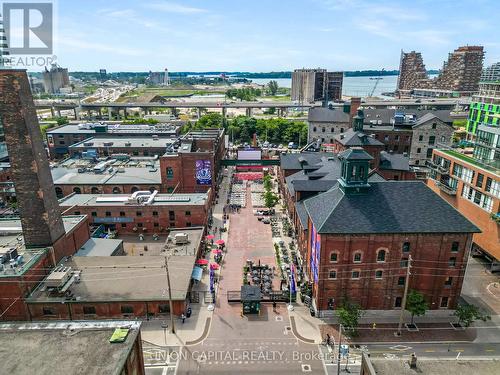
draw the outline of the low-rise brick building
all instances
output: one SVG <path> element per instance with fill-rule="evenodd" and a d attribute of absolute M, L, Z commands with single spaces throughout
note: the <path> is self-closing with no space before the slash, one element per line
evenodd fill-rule
<path fill-rule="evenodd" d="M 61 199 L 59 203 L 63 214 L 82 215 L 88 215 L 89 224 L 104 225 L 106 230 L 111 230 L 120 233 L 161 233 L 171 228 L 179 228 L 195 226 L 206 226 L 209 212 L 209 193 L 177 194 L 157 194 L 146 191 L 144 192 L 136 192 L 131 195 L 123 195 L 107 194 L 103 195 L 93 194 L 73 194 Z"/>
<path fill-rule="evenodd" d="M 406 280 L 406 269 L 410 255 L 412 259 L 412 277 L 408 280 L 409 287 L 423 294 L 431 309 L 454 308 L 460 295 L 473 234 L 479 232 L 478 228 L 461 215 L 420 181 L 402 181 L 368 182 L 368 173 L 370 156 L 361 149 L 352 148 L 339 155 L 342 162 L 342 173 L 336 185 L 326 192 L 305 200 L 304 204 L 308 219 L 308 236 L 306 256 L 301 269 L 313 285 L 312 299 L 314 308 L 322 313 L 332 312 L 346 298 L 357 303 L 364 309 L 388 309 L 401 308 L 403 291 Z"/>
<path fill-rule="evenodd" d="M 34 323 L 10 324 L 0 324 L 0 339 L 2 343 L 2 349 L 0 353 L 0 360 L 2 364 L 2 373 L 12 375 L 24 375 L 28 374 L 47 375 L 65 375 L 85 372 L 97 375 L 145 375 L 142 344 L 140 331 L 141 323 L 126 321 L 98 322 L 82 321 L 84 322 Z M 124 341 L 112 342 L 111 338 L 118 328 L 124 335 Z"/>
<path fill-rule="evenodd" d="M 432 159 L 432 150 L 440 145 L 441 147 L 451 146 L 454 130 L 453 126 L 440 120 L 436 115 L 430 113 L 423 116 L 417 120 L 416 124 L 412 127 L 413 133 L 410 154 L 410 165 L 425 166 L 425 162 Z"/>
<path fill-rule="evenodd" d="M 85 216 L 67 216 L 62 219 L 66 233 L 61 237 L 50 247 L 26 248 L 20 219 L 0 219 L 0 310 L 2 314 L 0 320 L 32 320 L 23 298 L 30 293 L 45 276 L 49 274 L 52 267 L 64 257 L 72 255 L 90 238 L 89 230 Z"/>
<path fill-rule="evenodd" d="M 174 121 L 169 123 L 136 125 L 122 124 L 91 123 L 73 124 L 68 124 L 47 130 L 46 135 L 50 158 L 60 158 L 68 154 L 72 145 L 85 141 L 90 138 L 97 137 L 100 139 L 112 138 L 126 140 L 131 140 L 137 137 L 157 137 L 163 139 L 175 139 L 179 134 L 181 126 L 184 122 Z"/>
<path fill-rule="evenodd" d="M 52 277 L 47 277 L 26 299 L 29 313 L 33 320 L 71 320 L 94 319 L 129 319 L 163 317 L 170 313 L 169 296 L 165 266 L 165 255 L 169 254 L 168 263 L 171 286 L 173 313 L 178 316 L 185 312 L 192 283 L 192 275 L 196 260 L 200 251 L 205 228 L 191 227 L 169 232 L 169 238 L 165 244 L 166 253 L 157 255 L 133 256 L 87 256 L 67 258 L 59 263 Z M 175 234 L 187 234 L 187 243 L 175 245 Z"/>

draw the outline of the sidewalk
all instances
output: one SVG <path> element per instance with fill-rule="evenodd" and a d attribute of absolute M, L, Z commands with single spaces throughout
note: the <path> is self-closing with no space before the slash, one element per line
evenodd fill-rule
<path fill-rule="evenodd" d="M 141 337 L 143 341 L 158 346 L 183 346 L 192 341 L 196 341 L 203 336 L 206 325 L 210 322 L 213 312 L 208 310 L 206 305 L 200 303 L 191 305 L 192 311 L 191 317 L 186 319 L 184 324 L 178 317 L 174 317 L 175 334 L 171 334 L 171 325 L 170 316 L 166 316 L 165 319 L 156 319 L 147 321 L 143 321 L 141 328 Z M 166 335 L 162 324 L 167 324 Z"/>
<path fill-rule="evenodd" d="M 500 323 L 500 316 L 492 316 L 492 320 L 487 322 L 478 321 L 466 330 L 455 330 L 449 322 L 457 322 L 452 310 L 436 310 L 428 311 L 424 317 L 415 317 L 414 321 L 419 329 L 419 332 L 409 332 L 403 324 L 403 335 L 399 338 L 394 336 L 399 321 L 400 311 L 396 310 L 385 311 L 379 310 L 365 310 L 359 325 L 359 336 L 352 342 L 373 342 L 438 341 L 466 341 L 479 343 L 484 342 L 495 342 L 500 341 L 499 327 Z M 338 319 L 334 317 L 323 318 L 311 317 L 308 307 L 300 303 L 294 304 L 294 311 L 289 312 L 289 316 L 295 319 L 295 329 L 294 334 L 301 340 L 312 340 L 317 344 L 321 343 L 326 334 L 338 336 Z M 410 314 L 405 312 L 403 323 L 410 323 Z M 377 325 L 373 331 L 373 323 Z"/>
<path fill-rule="evenodd" d="M 200 302 L 189 304 L 192 310 L 192 314 L 190 318 L 186 318 L 184 324 L 178 317 L 174 317 L 175 334 L 170 333 L 171 329 L 170 315 L 162 319 L 156 319 L 148 321 L 144 321 L 141 327 L 141 335 L 144 342 L 158 346 L 182 346 L 194 344 L 208 335 L 213 315 L 213 311 L 208 309 L 209 305 L 204 303 L 203 294 L 200 294 Z M 223 210 L 227 197 L 230 179 L 224 176 L 219 193 L 218 203 L 213 205 L 212 209 L 213 217 L 212 228 L 221 227 L 229 228 L 229 221 L 223 222 Z M 193 286 L 192 291 L 203 293 L 210 291 L 210 277 L 208 271 L 204 271 L 201 279 L 197 284 Z M 213 230 L 209 233 L 217 235 L 215 240 L 222 239 L 227 242 L 227 235 L 228 231 L 214 233 Z M 211 251 L 205 258 L 211 262 L 214 262 L 214 255 Z M 222 270 L 223 266 L 219 270 L 215 270 L 215 277 L 218 279 Z M 168 325 L 166 331 L 161 325 Z M 225 251 L 223 257 L 222 266 L 224 263 Z M 215 287 L 217 291 L 219 283 L 217 283 Z"/>

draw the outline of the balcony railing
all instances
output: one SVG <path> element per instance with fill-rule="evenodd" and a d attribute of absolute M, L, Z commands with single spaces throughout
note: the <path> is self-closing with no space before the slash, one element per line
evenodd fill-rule
<path fill-rule="evenodd" d="M 449 186 L 441 182 L 437 181 L 435 182 L 437 187 L 438 186 L 439 189 L 449 195 L 454 196 L 457 194 L 457 189 Z"/>

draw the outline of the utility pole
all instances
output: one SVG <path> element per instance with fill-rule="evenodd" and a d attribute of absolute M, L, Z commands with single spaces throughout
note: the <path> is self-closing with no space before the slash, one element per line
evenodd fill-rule
<path fill-rule="evenodd" d="M 173 313 L 173 306 L 171 288 L 170 278 L 169 274 L 168 263 L 168 256 L 169 255 L 165 256 L 165 265 L 167 281 L 168 290 L 169 304 L 170 315 L 171 325 L 171 333 L 175 334 L 174 320 Z"/>
<path fill-rule="evenodd" d="M 411 274 L 410 269 L 411 269 L 411 265 L 412 259 L 410 254 L 409 256 L 407 266 L 407 271 L 406 275 L 404 293 L 402 301 L 400 316 L 398 327 L 398 329 L 396 333 L 397 336 L 400 336 L 402 327 L 405 308 L 408 291 L 409 283 L 409 279 Z"/>
<path fill-rule="evenodd" d="M 337 375 L 341 374 L 340 373 L 341 352 L 342 338 L 342 324 L 339 323 L 339 338 L 338 351 L 337 370 Z"/>

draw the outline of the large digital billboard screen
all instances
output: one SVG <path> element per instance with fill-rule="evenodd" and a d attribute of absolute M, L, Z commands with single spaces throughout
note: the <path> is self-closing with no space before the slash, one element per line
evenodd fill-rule
<path fill-rule="evenodd" d="M 209 160 L 196 160 L 195 169 L 195 173 L 196 181 L 198 185 L 211 185 L 212 183 L 212 178 L 211 161 Z"/>

